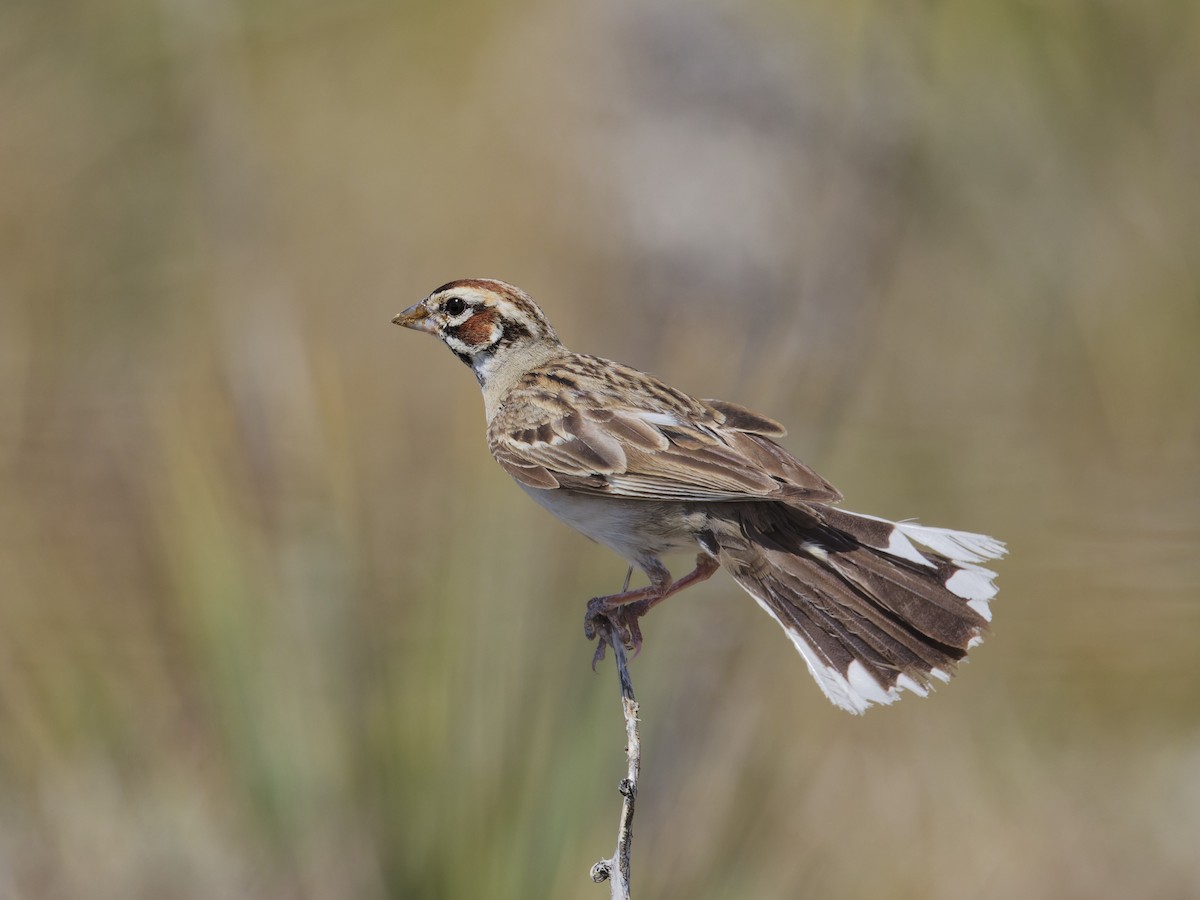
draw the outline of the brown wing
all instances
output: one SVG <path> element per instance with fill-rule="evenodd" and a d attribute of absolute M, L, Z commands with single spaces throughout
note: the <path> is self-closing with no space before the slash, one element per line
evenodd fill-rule
<path fill-rule="evenodd" d="M 517 481 L 539 490 L 560 487 L 581 492 L 650 500 L 720 501 L 754 499 L 831 502 L 841 499 L 838 491 L 771 439 L 785 432 L 779 423 L 728 402 L 690 398 L 643 373 L 587 356 L 574 365 L 558 363 L 553 368 L 528 372 L 489 424 L 489 446 L 496 459 Z M 599 364 L 604 365 L 605 379 L 588 374 Z"/>

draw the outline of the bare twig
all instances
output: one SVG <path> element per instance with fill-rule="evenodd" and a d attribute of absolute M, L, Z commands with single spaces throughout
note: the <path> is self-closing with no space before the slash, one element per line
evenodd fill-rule
<path fill-rule="evenodd" d="M 620 639 L 609 628 L 608 638 L 613 650 L 620 682 L 622 706 L 626 727 L 627 775 L 618 788 L 623 797 L 616 849 L 613 857 L 599 861 L 591 868 L 591 878 L 596 882 L 609 881 L 612 900 L 630 900 L 630 861 L 632 837 L 632 824 L 640 771 L 640 747 L 638 711 L 624 647 Z"/>

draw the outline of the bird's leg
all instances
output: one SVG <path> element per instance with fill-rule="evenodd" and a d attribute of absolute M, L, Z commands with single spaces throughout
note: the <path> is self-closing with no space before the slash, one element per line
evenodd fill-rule
<path fill-rule="evenodd" d="M 639 618 L 644 615 L 651 609 L 669 597 L 674 595 L 691 586 L 707 580 L 719 569 L 720 565 L 718 561 L 706 553 L 697 554 L 696 569 L 672 583 L 661 595 L 654 597 L 648 597 L 634 603 L 626 608 L 625 614 Z"/>
<path fill-rule="evenodd" d="M 652 582 L 644 588 L 628 590 L 628 575 L 625 584 L 626 589 L 617 594 L 595 598 L 589 602 L 585 620 L 585 635 L 588 640 L 599 638 L 593 661 L 593 668 L 604 657 L 606 644 L 611 640 L 620 639 L 626 648 L 636 653 L 640 651 L 642 637 L 638 620 L 657 604 L 688 587 L 708 579 L 719 567 L 719 562 L 707 554 L 702 553 L 697 556 L 696 569 L 672 583 L 669 571 L 660 563 L 646 571 Z M 607 627 L 599 628 L 602 623 Z"/>

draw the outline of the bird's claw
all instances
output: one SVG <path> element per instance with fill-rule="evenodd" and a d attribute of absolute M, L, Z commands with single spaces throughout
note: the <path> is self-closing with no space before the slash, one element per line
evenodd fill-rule
<path fill-rule="evenodd" d="M 585 636 L 589 641 L 596 640 L 597 644 L 592 663 L 593 671 L 599 662 L 604 659 L 607 646 L 615 640 L 620 640 L 624 648 L 636 657 L 640 651 L 643 640 L 638 619 L 648 610 L 648 605 L 643 602 L 631 603 L 613 608 L 607 608 L 604 602 L 605 598 L 597 598 L 589 602 L 584 625 Z"/>

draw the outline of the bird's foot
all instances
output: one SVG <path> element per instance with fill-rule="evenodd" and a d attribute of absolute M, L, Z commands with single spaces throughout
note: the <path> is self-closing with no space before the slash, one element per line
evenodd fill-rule
<path fill-rule="evenodd" d="M 706 552 L 697 556 L 695 570 L 673 583 L 669 573 L 660 563 L 651 573 L 651 584 L 635 590 L 628 590 L 629 576 L 626 577 L 624 590 L 617 594 L 592 599 L 588 605 L 584 623 L 584 632 L 587 640 L 597 640 L 592 669 L 604 658 L 607 645 L 615 645 L 613 640 L 620 640 L 624 648 L 636 656 L 643 644 L 639 621 L 649 610 L 666 598 L 692 585 L 708 579 L 719 567 L 719 561 Z"/>
<path fill-rule="evenodd" d="M 614 597 L 603 597 L 595 598 L 589 602 L 585 616 L 584 631 L 586 639 L 598 641 L 592 663 L 593 670 L 605 656 L 607 647 L 618 639 L 624 648 L 635 656 L 640 652 L 643 640 L 638 619 L 650 609 L 652 599 L 643 593 L 642 599 L 631 600 L 621 595 L 622 603 L 613 603 Z"/>

